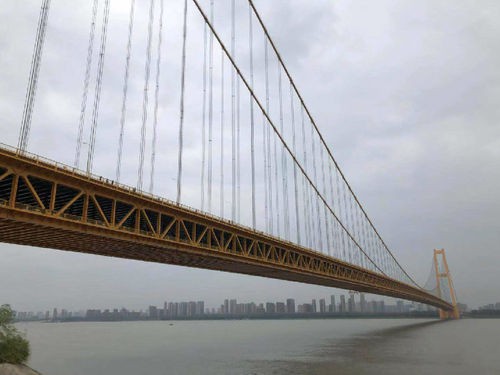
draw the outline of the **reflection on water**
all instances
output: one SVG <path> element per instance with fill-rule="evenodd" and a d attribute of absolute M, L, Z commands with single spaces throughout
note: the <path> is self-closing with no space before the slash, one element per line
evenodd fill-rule
<path fill-rule="evenodd" d="M 272 361 L 256 363 L 255 374 L 313 374 L 317 375 L 336 374 L 395 374 L 491 374 L 500 375 L 500 361 L 498 357 L 498 339 L 500 332 L 500 321 L 491 320 L 487 321 L 468 320 L 456 321 L 442 321 L 436 320 L 415 323 L 373 330 L 346 338 L 330 339 L 315 352 L 317 361 Z"/>
<path fill-rule="evenodd" d="M 278 375 L 293 374 L 375 374 L 379 375 L 404 374 L 500 374 L 500 360 L 497 352 L 500 333 L 500 320 L 427 321 L 376 319 L 340 319 L 334 320 L 201 321 L 175 322 L 173 326 L 166 322 L 78 323 L 47 324 L 35 323 L 20 324 L 19 328 L 26 331 L 31 342 L 33 353 L 30 364 L 45 375 L 80 375 L 97 374 L 101 375 L 216 374 L 273 374 Z"/>

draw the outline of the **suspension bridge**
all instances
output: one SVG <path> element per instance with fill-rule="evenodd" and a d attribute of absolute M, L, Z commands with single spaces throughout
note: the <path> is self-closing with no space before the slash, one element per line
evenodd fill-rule
<path fill-rule="evenodd" d="M 3 242 L 239 273 L 347 289 L 418 301 L 439 308 L 441 318 L 459 318 L 453 285 L 443 249 L 435 250 L 430 274 L 426 285 L 418 285 L 397 260 L 374 225 L 343 174 L 287 68 L 256 7 L 251 0 L 202 1 L 198 0 L 134 0 L 113 8 L 110 0 L 94 0 L 77 8 L 79 19 L 86 19 L 86 47 L 74 64 L 84 65 L 79 85 L 73 122 L 57 125 L 72 130 L 71 136 L 51 141 L 55 149 L 36 152 L 36 147 L 46 143 L 46 125 L 36 121 L 46 109 L 34 103 L 45 95 L 42 84 L 44 76 L 64 71 L 64 66 L 53 68 L 44 59 L 44 50 L 51 41 L 52 8 L 61 15 L 71 11 L 66 4 L 41 0 L 17 148 L 3 143 L 0 148 L 0 238 Z M 106 59 L 112 59 L 112 68 L 106 69 Z"/>

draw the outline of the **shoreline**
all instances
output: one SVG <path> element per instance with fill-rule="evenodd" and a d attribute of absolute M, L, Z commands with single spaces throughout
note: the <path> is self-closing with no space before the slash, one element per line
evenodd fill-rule
<path fill-rule="evenodd" d="M 18 364 L 0 363 L 0 374 L 3 375 L 42 375 L 41 373 L 24 364 Z"/>

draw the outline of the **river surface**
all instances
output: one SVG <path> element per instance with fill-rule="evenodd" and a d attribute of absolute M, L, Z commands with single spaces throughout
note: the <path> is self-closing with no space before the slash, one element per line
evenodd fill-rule
<path fill-rule="evenodd" d="M 190 375 L 259 374 L 287 375 L 292 374 L 375 374 L 379 375 L 410 374 L 500 374 L 500 320 L 491 319 L 450 321 L 391 319 L 339 319 L 335 320 L 269 320 L 152 322 L 74 323 L 25 323 L 16 325 L 25 332 L 32 346 L 31 366 L 45 375 L 139 375 L 186 374 Z"/>

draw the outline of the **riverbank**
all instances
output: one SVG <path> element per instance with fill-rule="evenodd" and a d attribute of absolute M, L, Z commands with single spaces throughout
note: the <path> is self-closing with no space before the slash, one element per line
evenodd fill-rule
<path fill-rule="evenodd" d="M 0 375 L 41 375 L 40 373 L 34 370 L 27 366 L 23 365 L 4 364 L 0 364 Z"/>

